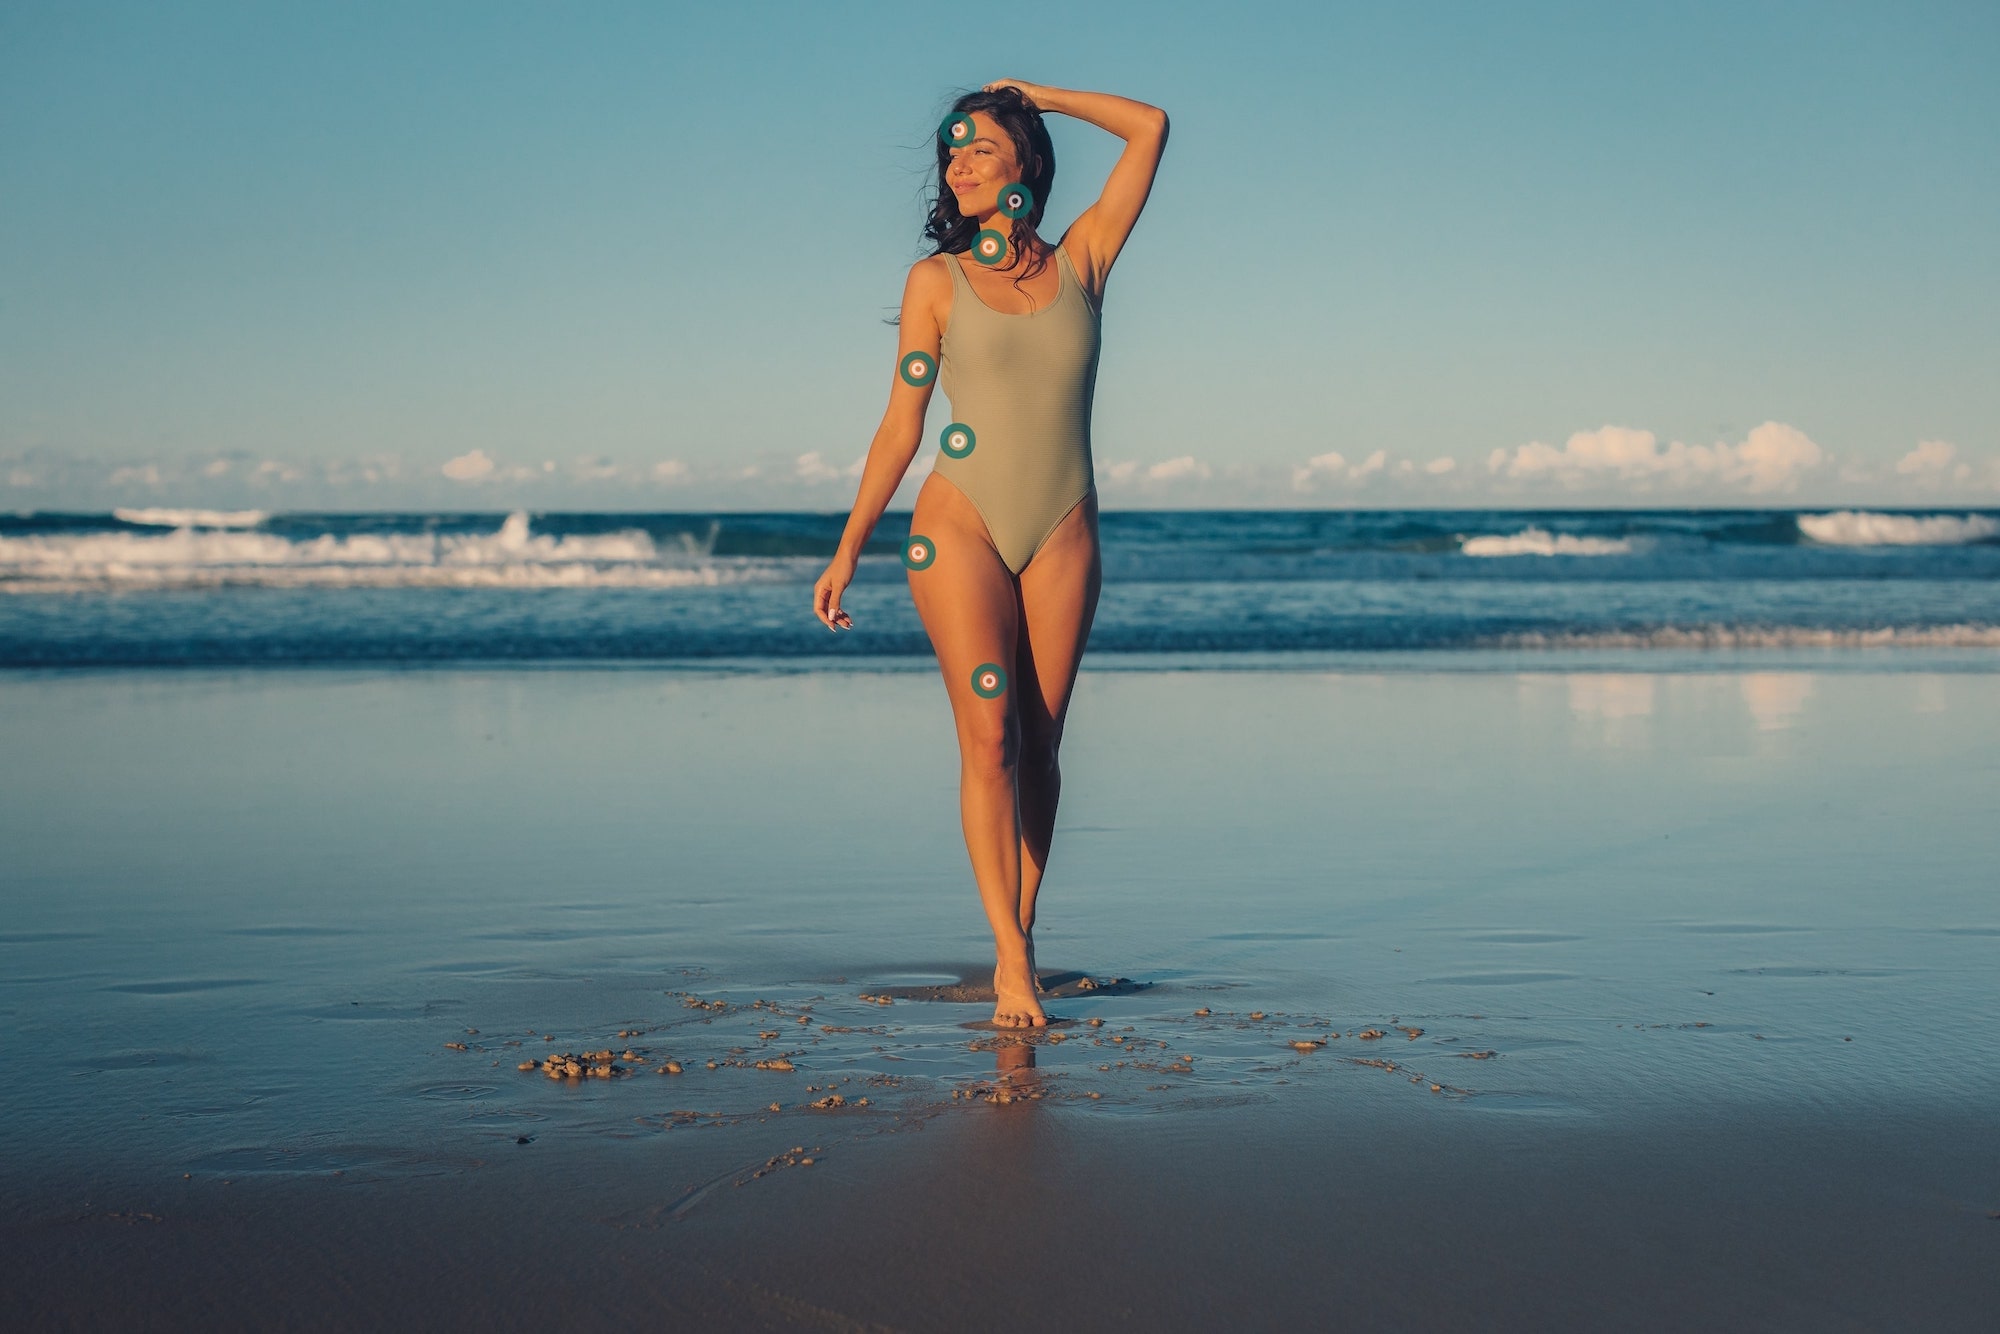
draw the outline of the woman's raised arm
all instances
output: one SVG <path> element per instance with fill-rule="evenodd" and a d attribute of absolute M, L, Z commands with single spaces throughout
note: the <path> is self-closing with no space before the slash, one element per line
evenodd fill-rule
<path fill-rule="evenodd" d="M 1169 133 L 1169 118 L 1164 110 L 1135 100 L 1104 93 L 1052 88 L 1009 79 L 986 85 L 987 92 L 1005 86 L 1017 87 L 1042 112 L 1063 114 L 1091 123 L 1125 140 L 1125 148 L 1108 177 L 1098 200 L 1078 216 L 1062 239 L 1066 249 L 1090 271 L 1086 281 L 1096 294 L 1102 292 L 1105 277 L 1129 236 L 1148 199 Z"/>

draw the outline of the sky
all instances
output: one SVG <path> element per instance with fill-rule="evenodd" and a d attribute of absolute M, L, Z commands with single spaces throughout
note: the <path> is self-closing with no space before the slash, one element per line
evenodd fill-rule
<path fill-rule="evenodd" d="M 1010 4 L 986 11 L 915 4 L 103 4 L 0 0 L 0 510 L 182 505 L 300 510 L 846 509 L 895 372 L 894 310 L 921 243 L 934 128 L 953 95 L 1001 77 L 1123 94 L 1167 109 L 1173 130 L 1151 202 L 1109 279 L 1093 436 L 1105 506 L 2000 506 L 2000 5 L 1964 4 Z M 1042 231 L 1052 240 L 1095 197 L 1119 145 L 1093 125 L 1051 116 L 1059 167 Z M 908 504 L 950 413 L 940 393 L 900 503 Z"/>

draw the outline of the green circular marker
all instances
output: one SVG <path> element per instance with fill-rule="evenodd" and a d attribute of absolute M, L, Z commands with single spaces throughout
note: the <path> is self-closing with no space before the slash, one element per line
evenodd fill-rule
<path fill-rule="evenodd" d="M 935 546 L 928 538 L 920 535 L 912 534 L 906 541 L 903 548 L 902 559 L 907 568 L 914 570 L 927 569 L 936 558 Z"/>
<path fill-rule="evenodd" d="M 981 698 L 991 699 L 999 697 L 1006 689 L 1006 676 L 1004 671 L 998 664 L 988 663 L 977 667 L 971 677 L 972 688 Z"/>
<path fill-rule="evenodd" d="M 1032 190 L 1023 183 L 1015 183 L 1003 187 L 998 196 L 998 209 L 1005 216 L 1011 219 L 1019 219 L 1028 215 L 1034 207 L 1034 196 Z"/>
<path fill-rule="evenodd" d="M 976 442 L 976 435 L 970 427 L 962 423 L 954 422 L 945 427 L 939 438 L 939 445 L 942 452 L 951 458 L 964 458 L 972 452 Z"/>
<path fill-rule="evenodd" d="M 992 229 L 983 229 L 975 236 L 972 246 L 973 257 L 979 262 L 985 265 L 993 265 L 1005 258 L 1007 251 L 1007 240 L 999 231 Z"/>
<path fill-rule="evenodd" d="M 899 365 L 899 373 L 904 382 L 914 387 L 925 387 L 933 382 L 936 370 L 936 361 L 928 353 L 918 350 L 905 354 Z"/>
<path fill-rule="evenodd" d="M 973 141 L 977 134 L 976 125 L 970 115 L 961 113 L 949 117 L 942 122 L 938 131 L 940 140 L 948 147 L 958 147 L 966 145 Z"/>

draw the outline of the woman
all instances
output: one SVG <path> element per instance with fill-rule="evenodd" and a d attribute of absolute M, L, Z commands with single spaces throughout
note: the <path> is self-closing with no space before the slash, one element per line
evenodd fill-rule
<path fill-rule="evenodd" d="M 852 628 L 840 602 L 862 550 L 918 450 L 933 383 L 942 382 L 953 407 L 935 466 L 919 492 L 904 553 L 912 596 L 935 649 L 955 718 L 961 757 L 961 816 L 974 876 L 996 942 L 995 1025 L 1045 1027 L 1031 943 L 1036 904 L 1054 830 L 1060 783 L 1057 755 L 1077 667 L 1093 618 L 1102 576 L 1088 427 L 1099 345 L 1099 313 L 1106 277 L 1147 200 L 1169 130 L 1164 111 L 1126 98 L 1002 80 L 958 99 L 939 131 L 937 196 L 924 229 L 936 251 L 910 268 L 902 304 L 897 370 L 842 539 L 815 591 L 815 612 L 830 629 Z M 1043 114 L 1069 114 L 1118 135 L 1126 144 L 1099 197 L 1052 247 L 1036 233 L 1056 166 Z"/>

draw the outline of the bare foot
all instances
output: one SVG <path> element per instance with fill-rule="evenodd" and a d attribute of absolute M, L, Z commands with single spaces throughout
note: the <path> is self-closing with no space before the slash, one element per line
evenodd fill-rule
<path fill-rule="evenodd" d="M 1010 962 L 1004 955 L 997 961 L 994 976 L 996 1003 L 993 1021 L 997 1027 L 1008 1028 L 1044 1027 L 1047 1023 L 1046 1015 L 1036 998 L 1029 956 L 1025 951 Z"/>

